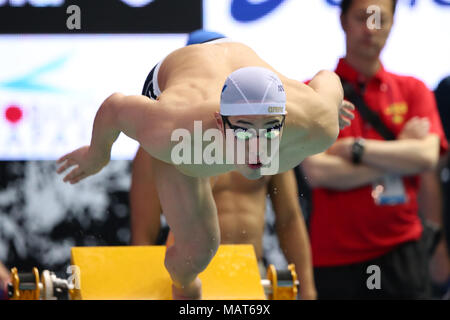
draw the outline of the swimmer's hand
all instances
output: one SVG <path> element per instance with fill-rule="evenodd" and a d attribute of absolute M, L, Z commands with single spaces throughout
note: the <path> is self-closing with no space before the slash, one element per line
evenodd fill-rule
<path fill-rule="evenodd" d="M 354 114 L 353 111 L 355 110 L 355 106 L 350 102 L 346 100 L 343 100 L 341 105 L 339 108 L 339 127 L 341 130 L 348 126 L 350 126 L 351 122 L 354 118 Z"/>
<path fill-rule="evenodd" d="M 98 172 L 105 166 L 107 165 L 110 159 L 110 153 L 104 153 L 94 152 L 90 146 L 85 146 L 65 155 L 56 161 L 57 163 L 62 165 L 57 169 L 57 173 L 60 174 L 67 169 L 73 166 L 77 166 L 69 172 L 63 179 L 64 182 L 69 182 L 72 184 L 74 184 L 85 178 Z"/>

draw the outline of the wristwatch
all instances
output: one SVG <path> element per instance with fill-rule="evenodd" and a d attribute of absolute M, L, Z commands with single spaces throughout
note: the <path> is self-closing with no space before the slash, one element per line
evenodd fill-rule
<path fill-rule="evenodd" d="M 355 164 L 360 164 L 362 160 L 363 152 L 364 154 L 365 144 L 365 140 L 362 138 L 357 138 L 353 144 L 352 147 L 352 162 Z"/>

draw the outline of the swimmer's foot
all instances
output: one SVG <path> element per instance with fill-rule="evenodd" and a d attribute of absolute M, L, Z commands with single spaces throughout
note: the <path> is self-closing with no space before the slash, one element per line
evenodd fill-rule
<path fill-rule="evenodd" d="M 173 300 L 200 300 L 202 295 L 202 286 L 200 278 L 196 278 L 191 284 L 183 287 L 179 287 L 173 284 L 172 285 L 172 296 Z"/>

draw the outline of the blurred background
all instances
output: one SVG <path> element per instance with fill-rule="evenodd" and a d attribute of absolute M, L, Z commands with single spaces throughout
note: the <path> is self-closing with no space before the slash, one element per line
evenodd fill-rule
<path fill-rule="evenodd" d="M 127 245 L 130 239 L 128 193 L 130 185 L 130 164 L 139 145 L 122 134 L 112 149 L 113 160 L 101 173 L 74 186 L 62 183 L 62 178 L 55 173 L 57 158 L 79 146 L 89 144 L 94 116 L 102 101 L 113 92 L 140 95 L 145 78 L 152 67 L 174 49 L 184 46 L 189 32 L 201 28 L 220 32 L 255 49 L 262 57 L 286 76 L 302 81 L 309 79 L 320 69 L 333 70 L 344 51 L 344 36 L 340 26 L 338 0 L 100 0 L 94 1 L 36 0 L 0 0 L 0 259 L 6 266 L 29 270 L 32 266 L 64 273 L 70 261 L 70 248 L 74 246 Z M 400 0 L 396 20 L 402 22 L 395 25 L 382 58 L 386 68 L 393 72 L 418 77 L 433 91 L 441 79 L 450 74 L 450 2 L 442 0 Z M 274 234 L 273 218 L 269 202 L 264 243 L 266 260 L 280 267 L 286 266 Z M 69 5 L 78 5 L 81 28 L 69 29 L 68 23 L 75 11 L 68 10 Z"/>

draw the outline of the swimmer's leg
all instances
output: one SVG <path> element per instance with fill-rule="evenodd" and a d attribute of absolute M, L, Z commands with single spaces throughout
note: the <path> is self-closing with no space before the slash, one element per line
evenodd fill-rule
<path fill-rule="evenodd" d="M 153 158 L 140 146 L 133 161 L 131 185 L 129 195 L 130 204 L 131 240 L 131 244 L 140 246 L 145 245 L 155 245 L 161 229 L 161 215 L 162 211 L 154 179 L 153 166 Z"/>
<path fill-rule="evenodd" d="M 201 299 L 201 286 L 200 281 L 197 277 L 207 266 L 217 251 L 220 241 L 220 234 L 216 207 L 208 178 L 196 178 L 187 176 L 181 173 L 173 166 L 155 159 L 154 164 L 155 179 L 162 208 L 175 240 L 174 244 L 167 249 L 165 260 L 165 265 L 173 281 L 173 298 L 178 299 Z"/>

